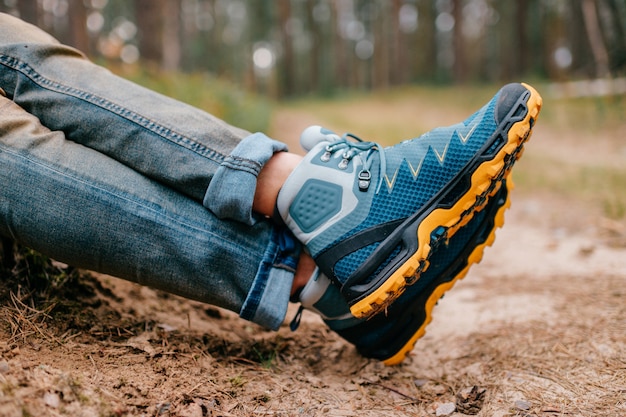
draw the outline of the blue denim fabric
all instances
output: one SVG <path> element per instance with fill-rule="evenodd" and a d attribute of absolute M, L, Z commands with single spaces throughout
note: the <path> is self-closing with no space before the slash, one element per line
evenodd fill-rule
<path fill-rule="evenodd" d="M 260 134 L 251 135 L 202 111 L 123 80 L 84 58 L 78 51 L 62 45 L 38 29 L 8 15 L 0 14 L 0 87 L 9 99 L 0 98 L 0 232 L 59 260 L 78 266 L 106 273 L 233 310 L 266 327 L 277 328 L 284 318 L 299 248 L 287 248 L 279 242 L 283 232 L 264 219 L 256 218 L 251 209 L 258 171 L 274 152 L 286 150 L 285 145 Z M 268 266 L 268 258 L 277 262 Z"/>
<path fill-rule="evenodd" d="M 209 184 L 203 203 L 219 217 L 224 218 L 232 218 L 252 224 L 256 221 L 257 216 L 252 213 L 252 205 L 257 177 L 262 167 L 271 157 L 276 152 L 287 150 L 285 145 L 269 138 L 260 132 L 244 138 L 239 144 L 223 161 Z"/>
<path fill-rule="evenodd" d="M 278 327 L 284 319 L 287 310 L 278 310 L 284 306 L 273 302 L 275 292 L 282 294 L 289 294 L 291 290 L 292 279 L 297 263 L 297 256 L 300 252 L 301 246 L 295 239 L 292 234 L 285 229 L 275 229 L 270 245 L 263 258 L 259 274 L 268 278 L 264 280 L 255 280 L 240 313 L 241 317 L 250 321 L 267 323 L 270 328 Z M 277 321 L 282 314 L 282 320 Z"/>

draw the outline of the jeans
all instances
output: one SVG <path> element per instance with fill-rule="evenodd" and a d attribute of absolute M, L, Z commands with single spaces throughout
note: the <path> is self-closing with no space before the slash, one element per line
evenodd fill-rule
<path fill-rule="evenodd" d="M 137 86 L 88 61 L 78 50 L 62 45 L 42 31 L 11 16 L 0 14 L 0 163 L 0 233 L 56 259 L 72 265 L 112 275 L 238 312 L 241 317 L 275 330 L 284 320 L 300 246 L 286 230 L 251 211 L 258 172 L 275 152 L 286 151 L 286 146 L 259 133 L 253 134 L 234 127 L 205 112 Z"/>

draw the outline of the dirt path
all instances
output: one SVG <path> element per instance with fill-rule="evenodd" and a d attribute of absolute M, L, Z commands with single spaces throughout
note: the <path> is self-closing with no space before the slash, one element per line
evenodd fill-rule
<path fill-rule="evenodd" d="M 495 245 L 486 251 L 484 260 L 436 306 L 433 322 L 406 362 L 393 368 L 364 359 L 309 313 L 296 333 L 283 326 L 278 333 L 265 332 L 230 313 L 105 276 L 80 279 L 72 301 L 63 306 L 75 315 L 64 327 L 41 311 L 33 311 L 8 298 L 0 304 L 4 321 L 0 327 L 0 416 L 348 416 L 463 415 L 449 411 L 460 396 L 483 395 L 484 402 L 474 401 L 479 416 L 626 416 L 626 260 L 622 224 L 601 220 L 581 204 L 516 189 L 505 227 L 498 231 Z M 311 122 L 309 115 L 297 113 L 280 114 L 277 120 L 287 138 Z"/>

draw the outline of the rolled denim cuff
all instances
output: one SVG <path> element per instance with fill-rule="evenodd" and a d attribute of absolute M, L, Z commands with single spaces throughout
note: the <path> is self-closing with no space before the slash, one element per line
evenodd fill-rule
<path fill-rule="evenodd" d="M 224 219 L 231 219 L 251 225 L 257 221 L 256 217 L 251 210 L 256 189 L 258 175 L 265 163 L 272 157 L 274 153 L 287 150 L 287 146 L 283 143 L 273 140 L 261 133 L 255 133 L 242 140 L 220 166 L 217 170 L 211 181 L 203 200 L 203 205 L 210 210 L 218 217 Z"/>
<path fill-rule="evenodd" d="M 278 226 L 273 229 L 271 239 L 259 268 L 258 272 L 240 312 L 240 317 L 276 331 L 284 321 L 287 311 L 294 275 L 301 251 L 301 246 L 287 229 Z"/>

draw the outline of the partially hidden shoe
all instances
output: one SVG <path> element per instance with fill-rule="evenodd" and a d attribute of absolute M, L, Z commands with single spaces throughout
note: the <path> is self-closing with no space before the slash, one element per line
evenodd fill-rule
<path fill-rule="evenodd" d="M 488 197 L 495 193 L 519 156 L 540 111 L 542 99 L 533 88 L 525 84 L 509 84 L 504 87 L 481 109 L 463 122 L 449 127 L 435 129 L 419 137 L 385 148 L 376 143 L 362 141 L 350 133 L 341 137 L 320 127 L 310 127 L 303 132 L 301 143 L 309 151 L 284 184 L 277 198 L 277 213 L 314 259 L 322 273 L 338 286 L 353 315 L 358 318 L 367 318 L 385 310 L 409 286 L 419 281 L 420 276 L 428 267 L 430 254 L 440 244 L 448 240 L 484 206 Z"/>
<path fill-rule="evenodd" d="M 301 291 L 299 297 L 301 308 L 292 322 L 292 329 L 297 328 L 303 309 L 312 311 L 320 315 L 329 328 L 354 345 L 363 356 L 380 360 L 389 366 L 402 362 L 408 353 L 412 351 L 417 340 L 424 335 L 426 326 L 431 322 L 433 308 L 446 291 L 466 275 L 471 265 L 480 262 L 485 248 L 493 243 L 496 229 L 504 224 L 504 212 L 510 205 L 509 193 L 513 186 L 510 177 L 494 196 L 490 198 L 485 208 L 479 212 L 446 243 L 438 246 L 430 257 L 430 266 L 415 284 L 411 286 L 383 313 L 377 315 L 368 320 L 355 318 L 351 313 L 337 286 L 318 270 Z"/>

